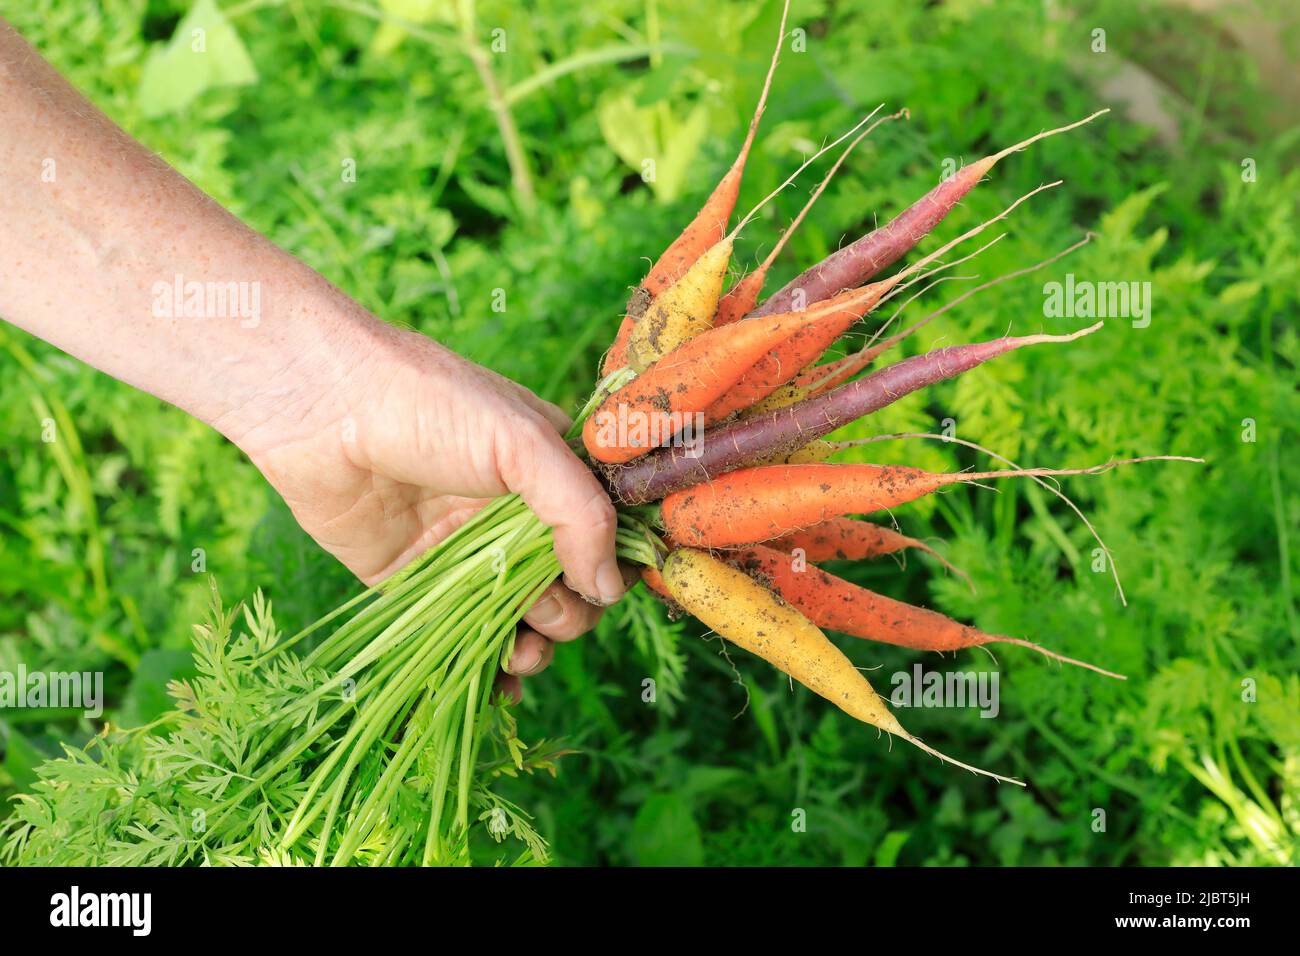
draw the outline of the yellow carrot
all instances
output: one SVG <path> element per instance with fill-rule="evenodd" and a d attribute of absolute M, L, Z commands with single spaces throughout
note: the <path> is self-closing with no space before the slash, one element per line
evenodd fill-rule
<path fill-rule="evenodd" d="M 632 328 L 627 345 L 628 366 L 639 373 L 682 343 L 712 327 L 712 318 L 717 309 L 734 242 L 729 235 L 705 250 L 680 278 L 652 301 L 645 313 Z"/>
<path fill-rule="evenodd" d="M 656 261 L 632 296 L 627 313 L 621 323 L 615 340 L 602 363 L 602 376 L 628 364 L 628 351 L 631 334 L 652 301 L 685 275 L 692 265 L 726 235 L 728 223 L 738 197 L 743 172 L 764 110 L 779 57 L 789 10 L 789 0 L 783 6 L 777 40 L 755 110 L 741 148 L 735 160 L 692 221 Z"/>
<path fill-rule="evenodd" d="M 809 157 L 779 186 L 758 202 L 731 232 L 701 254 L 678 280 L 654 297 L 645 313 L 636 322 L 629 335 L 626 352 L 627 365 L 639 373 L 689 339 L 710 329 L 721 298 L 723 284 L 736 237 L 763 207 L 796 179 L 800 173 L 823 154 L 855 134 L 872 119 L 881 107 L 877 107 L 851 129 Z"/>
<path fill-rule="evenodd" d="M 1021 783 L 956 761 L 927 746 L 905 730 L 859 670 L 809 619 L 752 578 L 703 551 L 679 548 L 669 555 L 662 570 L 662 582 L 678 604 L 722 637 L 760 657 L 855 718 L 908 741 L 924 751 L 963 768 L 1007 782 Z"/>

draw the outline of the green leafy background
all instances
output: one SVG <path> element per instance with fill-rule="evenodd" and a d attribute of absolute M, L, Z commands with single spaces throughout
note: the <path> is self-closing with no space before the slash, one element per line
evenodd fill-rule
<path fill-rule="evenodd" d="M 1001 669 L 1001 713 L 989 721 L 970 708 L 903 712 L 912 731 L 959 757 L 1029 779 L 1029 790 L 992 785 L 886 741 L 690 623 L 666 624 L 661 609 L 639 592 L 608 613 L 596 636 L 561 647 L 548 674 L 529 682 L 519 721 L 525 736 L 564 736 L 582 752 L 562 760 L 559 775 L 511 782 L 564 864 L 1280 864 L 1294 861 L 1300 830 L 1300 618 L 1295 598 L 1300 530 L 1296 195 L 1294 100 L 1222 16 L 1143 1 L 1067 4 L 794 0 L 803 51 L 786 50 L 741 197 L 742 209 L 774 187 L 813 148 L 880 103 L 913 112 L 865 141 L 781 257 L 771 288 L 926 191 L 949 159 L 969 160 L 1107 104 L 1117 109 L 1103 121 L 1006 159 L 922 248 L 933 248 L 1046 180 L 1066 181 L 1015 212 L 1005 240 L 956 272 L 990 277 L 1047 257 L 1092 229 L 1097 240 L 1043 273 L 988 290 L 934 322 L 907 351 L 1013 333 L 1073 331 L 1079 320 L 1044 318 L 1042 282 L 1077 277 L 1152 282 L 1153 323 L 1141 330 L 1119 319 L 1083 342 L 1023 351 L 888 408 L 852 432 L 937 431 L 951 417 L 959 435 L 1027 464 L 1075 466 L 1158 452 L 1205 455 L 1207 466 L 1152 464 L 1065 483 L 1115 553 L 1129 599 L 1122 607 L 1082 522 L 1055 498 L 1026 483 L 961 489 L 897 511 L 897 521 L 972 573 L 976 597 L 925 557 L 840 570 L 873 588 L 1127 672 L 1126 684 L 1055 666 L 1016 648 L 927 660 L 934 669 Z M 468 4 L 449 0 L 31 1 L 5 15 L 103 110 L 233 211 L 387 319 L 416 327 L 570 408 L 584 399 L 629 289 L 712 188 L 742 137 L 776 28 L 779 4 L 647 0 Z M 356 584 L 309 540 L 239 452 L 205 427 L 6 326 L 0 337 L 0 667 L 105 670 L 114 721 L 143 723 L 165 708 L 164 683 L 190 671 L 188 648 L 209 593 L 196 548 L 228 598 L 265 587 L 288 631 L 339 603 Z M 72 713 L 11 710 L 0 716 L 0 794 L 25 786 L 42 756 L 97 729 Z M 869 446 L 870 458 L 950 470 L 988 461 L 956 447 L 909 440 Z M 811 176 L 747 229 L 736 262 L 751 267 L 804 200 Z M 883 690 L 918 654 L 842 640 Z M 1287 4 L 1263 2 L 1255 13 L 1287 44 Z M 1157 120 L 1123 105 L 1134 86 L 1160 92 Z M 963 283 L 943 283 L 908 308 L 913 316 L 958 294 Z M 42 420 L 57 422 L 59 442 L 41 442 Z"/>

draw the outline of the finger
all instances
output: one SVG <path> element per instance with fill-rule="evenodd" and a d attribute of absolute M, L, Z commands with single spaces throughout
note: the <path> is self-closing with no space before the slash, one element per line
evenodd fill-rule
<path fill-rule="evenodd" d="M 536 410 L 562 434 L 566 432 L 572 423 L 571 417 L 555 404 L 537 397 L 525 389 L 525 396 L 528 404 Z"/>
<path fill-rule="evenodd" d="M 558 406 L 541 398 L 526 387 L 506 378 L 501 378 L 513 395 L 544 418 L 562 434 L 567 431 L 572 422 L 571 416 L 567 414 Z"/>
<path fill-rule="evenodd" d="M 626 591 L 615 557 L 616 516 L 612 503 L 591 471 L 567 448 L 560 435 L 538 421 L 533 428 L 504 427 L 498 430 L 496 459 L 501 478 L 509 490 L 519 494 L 540 520 L 554 530 L 554 550 L 570 587 L 595 604 L 613 604 Z"/>
<path fill-rule="evenodd" d="M 547 588 L 539 599 L 524 615 L 523 619 L 525 623 L 543 635 L 557 641 L 569 641 L 593 629 L 601 616 L 601 609 L 587 602 L 563 584 L 557 581 Z"/>
<path fill-rule="evenodd" d="M 512 704 L 517 704 L 521 701 L 523 692 L 522 683 L 517 676 L 499 672 L 494 685 L 495 695 L 506 696 Z"/>
<path fill-rule="evenodd" d="M 554 653 L 554 643 L 539 633 L 526 628 L 520 628 L 517 634 L 513 652 L 505 668 L 507 674 L 519 677 L 528 677 L 539 673 L 550 664 Z"/>

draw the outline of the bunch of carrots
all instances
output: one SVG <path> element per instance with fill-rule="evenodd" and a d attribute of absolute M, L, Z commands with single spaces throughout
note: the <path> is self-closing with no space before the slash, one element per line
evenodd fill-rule
<path fill-rule="evenodd" d="M 910 266 L 882 279 L 878 275 L 911 251 L 1000 160 L 1042 138 L 1070 130 L 1101 114 L 1038 135 L 959 169 L 889 222 L 833 253 L 760 302 L 766 274 L 789 238 L 855 145 L 879 125 L 905 114 L 864 121 L 825 149 L 853 139 L 762 263 L 723 292 L 736 238 L 778 188 L 728 232 L 745 167 L 780 53 L 780 38 L 740 153 L 691 223 L 660 257 L 634 292 L 614 343 L 605 356 L 594 412 L 584 416 L 583 448 L 623 508 L 641 521 L 658 560 L 641 571 L 644 582 L 675 609 L 690 613 L 727 640 L 763 658 L 854 717 L 948 760 L 907 732 L 858 670 L 821 629 L 925 651 L 950 651 L 998 642 L 1025 646 L 1053 658 L 1121 677 L 1022 639 L 988 634 L 937 613 L 881 596 L 815 567 L 819 560 L 873 558 L 911 548 L 933 550 L 891 528 L 850 517 L 888 510 L 954 484 L 1017 476 L 1039 478 L 1097 471 L 1158 456 L 1076 470 L 1026 469 L 936 474 L 909 467 L 831 462 L 837 451 L 860 443 L 827 441 L 824 436 L 909 394 L 1024 346 L 1075 340 L 1100 328 L 1100 323 L 1069 335 L 1033 335 L 941 348 L 860 376 L 879 356 L 939 314 L 837 360 L 822 362 L 825 352 L 878 306 L 951 264 L 922 271 L 1046 186 Z"/>

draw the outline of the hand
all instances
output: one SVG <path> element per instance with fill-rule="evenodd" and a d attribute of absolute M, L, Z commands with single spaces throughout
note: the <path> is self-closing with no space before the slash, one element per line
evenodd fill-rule
<path fill-rule="evenodd" d="M 421 336 L 392 328 L 370 315 L 304 264 L 256 235 L 97 112 L 0 18 L 0 169 L 36 171 L 45 157 L 60 156 L 60 176 L 38 188 L 0 188 L 0 316 L 129 384 L 147 390 L 221 430 L 245 451 L 284 497 L 307 532 L 368 583 L 380 580 L 452 531 L 489 498 L 516 491 L 554 532 L 555 549 L 570 588 L 554 585 L 530 611 L 508 670 L 534 674 L 550 661 L 553 640 L 568 640 L 593 626 L 600 612 L 572 592 L 607 605 L 626 588 L 614 558 L 615 513 L 598 482 L 560 440 L 567 419 L 557 408 Z M 188 282 L 244 283 L 258 291 L 255 315 L 212 305 L 213 314 L 182 318 L 158 309 L 157 285 L 183 276 Z"/>
<path fill-rule="evenodd" d="M 520 677 L 538 673 L 551 662 L 554 641 L 571 640 L 596 625 L 601 606 L 619 600 L 627 585 L 614 558 L 615 511 L 599 482 L 560 437 L 570 420 L 560 409 L 505 378 L 465 360 L 422 335 L 392 328 L 371 319 L 361 336 L 348 331 L 346 343 L 325 343 L 335 361 L 299 360 L 271 390 L 288 396 L 265 422 L 238 436 L 238 443 L 286 501 L 304 530 L 369 584 L 381 580 L 456 529 L 493 497 L 515 491 L 554 532 L 555 550 L 565 573 L 526 614 L 502 687 L 517 698 Z"/>

